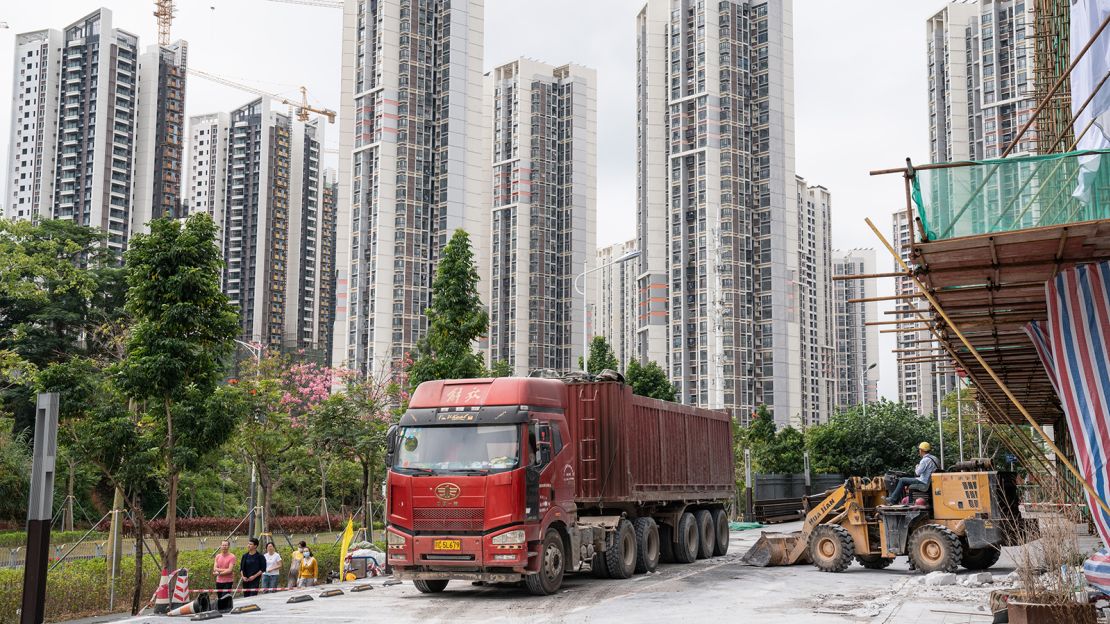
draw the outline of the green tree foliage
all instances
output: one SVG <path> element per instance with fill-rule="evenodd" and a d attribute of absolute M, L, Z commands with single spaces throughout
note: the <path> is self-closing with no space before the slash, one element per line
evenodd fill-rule
<path fill-rule="evenodd" d="M 676 390 L 674 386 L 669 380 L 664 370 L 655 361 L 649 361 L 646 365 L 642 365 L 634 358 L 629 362 L 625 375 L 626 381 L 632 388 L 634 394 L 669 401 L 674 401 L 676 396 Z"/>
<path fill-rule="evenodd" d="M 586 372 L 596 374 L 606 369 L 620 371 L 620 365 L 610 345 L 604 336 L 594 336 L 589 346 L 589 354 Z"/>
<path fill-rule="evenodd" d="M 513 371 L 512 368 L 508 362 L 504 360 L 498 360 L 493 362 L 492 368 L 488 371 L 488 376 L 496 378 L 512 376 Z"/>
<path fill-rule="evenodd" d="M 772 412 L 764 405 L 759 405 L 753 415 L 748 428 L 737 428 L 737 448 L 736 453 L 737 461 L 741 466 L 740 476 L 742 477 L 743 452 L 745 448 L 750 450 L 753 474 L 790 474 L 802 472 L 804 465 L 803 455 L 805 450 L 804 435 L 790 426 L 777 431 Z"/>
<path fill-rule="evenodd" d="M 934 419 L 916 414 L 907 405 L 883 400 L 868 405 L 865 419 L 861 407 L 853 407 L 834 416 L 829 423 L 809 428 L 806 433 L 807 446 L 811 454 L 813 469 L 817 472 L 833 472 L 851 476 L 877 476 L 888 470 L 911 471 L 918 460 L 916 446 L 923 441 L 937 444 L 937 425 Z"/>
<path fill-rule="evenodd" d="M 150 222 L 150 233 L 134 235 L 124 258 L 128 288 L 125 307 L 132 319 L 123 362 L 114 367 L 115 379 L 125 396 L 145 406 L 142 426 L 156 427 L 160 435 L 161 461 L 167 485 L 168 506 L 167 511 L 168 539 L 162 562 L 169 569 L 176 568 L 176 527 L 178 484 L 181 468 L 194 466 L 228 439 L 235 425 L 236 410 L 228 408 L 234 397 L 219 387 L 224 363 L 233 354 L 233 340 L 239 329 L 237 312 L 220 289 L 221 253 L 215 243 L 216 229 L 210 217 L 202 213 L 190 217 L 183 223 L 163 218 Z"/>
<path fill-rule="evenodd" d="M 116 256 L 105 248 L 103 232 L 62 219 L 40 222 L 0 220 L 0 311 L 0 350 L 16 354 L 24 363 L 20 369 L 41 368 L 76 355 L 95 356 L 104 346 L 100 340 L 102 326 L 118 321 L 123 314 L 124 278 Z M 8 411 L 16 415 L 15 427 L 19 430 L 32 426 L 34 406 L 31 383 L 0 388 L 0 398 Z"/>
<path fill-rule="evenodd" d="M 418 343 L 416 356 L 409 373 L 410 388 L 414 389 L 424 381 L 440 379 L 484 377 L 486 371 L 481 356 L 473 350 L 473 344 L 488 331 L 488 315 L 481 302 L 478 292 L 478 275 L 468 234 L 459 228 L 443 250 L 432 285 L 431 306 L 425 311 L 428 321 L 427 335 Z"/>
<path fill-rule="evenodd" d="M 31 458 L 23 433 L 17 435 L 12 433 L 11 418 L 0 418 L 0 518 L 8 518 L 15 519 L 25 517 L 27 493 L 30 486 L 29 481 Z"/>

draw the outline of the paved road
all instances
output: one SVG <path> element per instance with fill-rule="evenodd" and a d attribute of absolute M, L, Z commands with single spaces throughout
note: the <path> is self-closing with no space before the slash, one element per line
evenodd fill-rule
<path fill-rule="evenodd" d="M 568 575 L 561 592 L 549 597 L 531 597 L 524 589 L 477 586 L 455 581 L 440 595 L 422 595 L 409 583 L 384 587 L 382 578 L 372 580 L 375 590 L 290 605 L 285 603 L 290 593 L 252 598 L 263 610 L 252 614 L 225 617 L 224 622 L 311 622 L 315 624 L 362 622 L 385 615 L 392 624 L 450 621 L 496 623 L 541 622 L 660 622 L 688 624 L 743 621 L 780 624 L 864 622 L 940 624 L 990 622 L 984 607 L 991 588 L 927 588 L 914 582 L 920 576 L 909 571 L 903 559 L 884 571 L 867 570 L 855 565 L 843 574 L 822 573 L 809 565 L 784 568 L 755 568 L 742 565 L 738 558 L 758 536 L 758 531 L 733 532 L 728 556 L 687 565 L 661 565 L 657 573 L 626 580 L 599 580 L 586 575 Z M 1000 577 L 1013 567 L 1006 557 L 993 572 Z M 125 620 L 129 622 L 154 622 L 162 619 L 148 616 Z M 785 531 L 798 527 L 798 522 L 774 527 Z M 296 592 L 319 595 L 319 589 Z M 353 582 L 337 585 L 348 590 Z"/>

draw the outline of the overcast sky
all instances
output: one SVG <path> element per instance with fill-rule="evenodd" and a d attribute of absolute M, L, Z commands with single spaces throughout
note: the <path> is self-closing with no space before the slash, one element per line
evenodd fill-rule
<path fill-rule="evenodd" d="M 835 248 L 875 247 L 880 271 L 891 271 L 892 260 L 862 221 L 869 215 L 886 234 L 890 230 L 890 213 L 905 206 L 900 177 L 869 178 L 870 169 L 898 166 L 908 156 L 919 162 L 928 161 L 924 34 L 926 18 L 943 6 L 944 0 L 794 0 L 796 173 L 831 190 L 833 201 L 833 244 Z M 487 69 L 522 55 L 554 64 L 573 62 L 595 68 L 598 74 L 598 245 L 606 245 L 634 237 L 634 66 L 635 16 L 645 0 L 558 0 L 558 10 L 552 10 L 552 0 L 485 0 L 485 64 Z M 340 11 L 331 9 L 283 4 L 266 0 L 179 0 L 172 36 L 189 41 L 189 65 L 295 99 L 299 85 L 306 85 L 314 103 L 339 110 Z M 103 5 L 114 11 L 116 27 L 138 34 L 144 47 L 156 42 L 153 2 L 142 0 L 8 0 L 0 10 L 0 20 L 9 28 L 0 30 L 0 67 L 10 72 L 15 33 L 49 27 L 60 28 Z M 253 96 L 200 79 L 190 79 L 186 90 L 188 116 L 238 107 Z M 10 78 L 0 79 L 0 160 L 4 165 L 0 185 L 6 183 L 11 91 Z M 896 362 L 890 351 L 894 339 L 881 338 L 880 395 L 896 398 Z M 338 135 L 332 126 L 326 141 L 334 147 Z M 879 294 L 890 294 L 893 285 L 883 283 Z"/>

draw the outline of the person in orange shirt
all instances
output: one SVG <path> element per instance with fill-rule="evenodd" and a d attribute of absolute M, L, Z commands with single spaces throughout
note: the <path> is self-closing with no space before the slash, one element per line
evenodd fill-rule
<path fill-rule="evenodd" d="M 215 578 L 218 599 L 228 595 L 232 589 L 234 577 L 233 572 L 236 562 L 236 558 L 235 554 L 229 551 L 230 545 L 226 540 L 221 542 L 220 548 L 215 557 L 212 572 Z"/>
<path fill-rule="evenodd" d="M 316 580 L 318 567 L 316 559 L 314 558 L 310 549 L 305 548 L 303 552 L 304 557 L 300 564 L 299 579 L 299 587 L 310 587 L 314 585 Z"/>

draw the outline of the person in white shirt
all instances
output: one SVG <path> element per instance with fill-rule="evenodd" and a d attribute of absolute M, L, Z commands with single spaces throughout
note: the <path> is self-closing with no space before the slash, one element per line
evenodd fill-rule
<path fill-rule="evenodd" d="M 266 567 L 261 579 L 262 581 L 261 586 L 263 593 L 267 592 L 274 591 L 277 587 L 279 577 L 282 565 L 282 559 L 280 555 L 276 550 L 272 541 L 267 543 L 265 555 Z"/>

